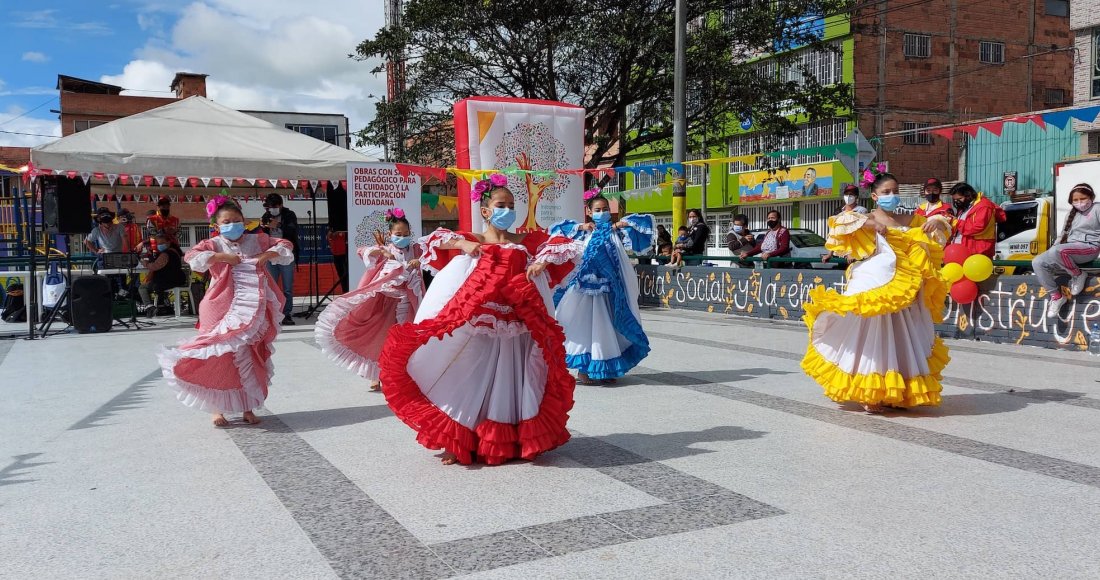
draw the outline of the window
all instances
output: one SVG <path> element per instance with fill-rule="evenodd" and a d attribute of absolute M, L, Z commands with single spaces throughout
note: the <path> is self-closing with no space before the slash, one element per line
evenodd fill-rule
<path fill-rule="evenodd" d="M 1093 66 L 1091 78 L 1092 80 L 1091 97 L 1096 98 L 1100 97 L 1100 35 L 1097 31 L 1093 31 L 1093 39 L 1092 54 Z"/>
<path fill-rule="evenodd" d="M 1044 92 L 1044 101 L 1046 105 L 1065 105 L 1065 93 L 1064 89 L 1057 89 L 1047 88 Z"/>
<path fill-rule="evenodd" d="M 754 135 L 744 135 L 731 139 L 729 143 L 729 156 L 733 157 L 753 154 L 758 152 L 758 138 Z M 755 168 L 753 166 L 742 162 L 728 164 L 728 171 L 730 174 L 750 171 Z"/>
<path fill-rule="evenodd" d="M 710 184 L 709 174 L 706 170 L 706 166 L 696 165 L 684 165 L 687 181 L 687 185 L 697 186 L 703 184 L 704 175 L 707 175 L 707 183 Z M 706 154 L 698 153 L 689 155 L 688 160 L 701 160 L 707 158 Z"/>
<path fill-rule="evenodd" d="M 106 121 L 88 120 L 75 120 L 74 123 L 74 132 L 79 132 L 102 125 L 106 123 Z"/>
<path fill-rule="evenodd" d="M 648 188 L 652 188 L 662 184 L 664 176 L 662 172 L 651 170 L 639 172 L 635 178 L 635 189 Z M 663 163 L 663 159 L 653 159 L 651 160 L 639 161 L 634 163 L 634 167 L 659 164 Z"/>
<path fill-rule="evenodd" d="M 925 129 L 932 125 L 928 123 L 904 122 L 903 126 L 903 130 L 912 132 L 904 134 L 904 144 L 911 145 L 931 145 L 932 141 L 931 134 L 926 131 L 919 131 Z"/>
<path fill-rule="evenodd" d="M 782 81 L 792 82 L 803 85 L 806 75 L 811 75 L 821 86 L 830 86 L 840 83 L 842 79 L 842 65 L 843 61 L 839 44 L 834 44 L 822 50 L 804 50 L 789 64 L 780 71 Z"/>
<path fill-rule="evenodd" d="M 1004 43 L 983 41 L 980 44 L 980 62 L 990 64 L 1004 64 Z"/>
<path fill-rule="evenodd" d="M 622 174 L 616 172 L 601 189 L 602 192 L 607 193 L 612 193 L 619 192 L 622 178 Z"/>
<path fill-rule="evenodd" d="M 331 125 L 314 125 L 292 124 L 285 124 L 286 128 L 318 139 L 334 145 L 338 145 L 337 140 L 338 130 L 337 126 Z"/>
<path fill-rule="evenodd" d="M 1069 8 L 1069 0 L 1045 0 L 1045 11 L 1046 15 L 1052 16 L 1069 17 L 1070 13 Z"/>
<path fill-rule="evenodd" d="M 905 33 L 903 39 L 903 46 L 904 56 L 908 58 L 931 58 L 931 35 Z"/>
<path fill-rule="evenodd" d="M 831 145 L 843 142 L 848 137 L 847 122 L 842 119 L 831 119 L 823 121 L 800 126 L 795 133 L 787 137 L 782 148 L 787 149 L 799 149 Z M 729 145 L 729 157 L 747 155 L 760 152 L 759 139 L 754 135 L 744 135 L 731 139 Z M 833 157 L 824 155 L 802 156 L 788 159 L 790 165 L 821 162 Z M 753 166 L 739 162 L 729 164 L 728 169 L 729 173 L 737 173 L 755 170 Z"/>

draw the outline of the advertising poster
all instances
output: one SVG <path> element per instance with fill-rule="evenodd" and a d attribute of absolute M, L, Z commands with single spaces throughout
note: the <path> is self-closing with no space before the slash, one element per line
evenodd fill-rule
<path fill-rule="evenodd" d="M 825 163 L 794 166 L 785 171 L 778 171 L 773 174 L 766 171 L 748 172 L 739 174 L 739 203 L 745 204 L 795 200 L 806 198 L 823 198 L 836 197 L 838 192 L 834 184 L 834 170 L 835 162 L 830 161 Z"/>
<path fill-rule="evenodd" d="M 388 225 L 385 220 L 385 211 L 398 208 L 404 211 L 414 238 L 423 236 L 421 217 L 421 178 L 413 173 L 403 177 L 392 163 L 348 163 L 347 168 L 347 194 L 349 261 L 349 280 L 354 288 L 365 272 L 365 266 L 355 249 L 375 244 L 374 232 L 380 232 L 384 237 L 388 237 Z"/>
<path fill-rule="evenodd" d="M 488 97 L 474 97 L 457 102 L 455 106 L 456 159 L 459 169 L 476 169 L 525 170 L 521 173 L 512 171 L 508 178 L 508 187 L 514 193 L 517 216 L 514 231 L 521 232 L 547 228 L 558 220 L 569 219 L 579 221 L 583 219 L 583 180 L 581 176 L 556 174 L 553 170 L 582 168 L 584 164 L 584 126 L 585 112 L 583 108 L 558 102 Z M 460 230 L 480 232 L 485 229 L 479 206 L 470 199 L 470 184 L 459 179 Z"/>

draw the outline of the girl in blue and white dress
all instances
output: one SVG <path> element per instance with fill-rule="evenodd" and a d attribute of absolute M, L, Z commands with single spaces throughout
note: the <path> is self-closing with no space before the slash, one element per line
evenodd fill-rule
<path fill-rule="evenodd" d="M 585 192 L 586 213 L 593 221 L 582 224 L 566 220 L 550 227 L 550 235 L 568 236 L 584 246 L 583 258 L 568 280 L 555 294 L 556 316 L 565 333 L 566 361 L 569 368 L 577 370 L 579 383 L 589 385 L 614 382 L 645 358 L 650 350 L 649 342 L 642 328 L 638 304 L 639 291 L 637 277 L 626 251 L 641 253 L 654 245 L 655 231 L 652 215 L 627 216 L 617 223 L 612 223 L 609 203 L 596 189 Z"/>

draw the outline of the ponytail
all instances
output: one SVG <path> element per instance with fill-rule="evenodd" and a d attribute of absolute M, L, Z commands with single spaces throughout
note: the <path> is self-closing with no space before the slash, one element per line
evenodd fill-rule
<path fill-rule="evenodd" d="M 1068 214 L 1063 228 L 1063 232 L 1058 243 L 1061 244 L 1066 244 L 1068 241 L 1068 237 L 1073 223 L 1078 213 L 1077 208 L 1072 208 Z"/>

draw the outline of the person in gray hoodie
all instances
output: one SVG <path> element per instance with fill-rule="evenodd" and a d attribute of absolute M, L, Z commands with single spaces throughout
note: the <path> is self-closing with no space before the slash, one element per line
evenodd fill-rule
<path fill-rule="evenodd" d="M 1050 293 L 1047 316 L 1056 317 L 1069 298 L 1062 291 L 1061 285 L 1056 281 L 1060 277 L 1069 276 L 1070 296 L 1075 296 L 1085 289 L 1089 277 L 1079 266 L 1093 262 L 1100 254 L 1100 210 L 1095 203 L 1096 194 L 1090 185 L 1082 183 L 1074 186 L 1069 195 L 1069 201 L 1073 208 L 1068 214 L 1059 242 L 1033 260 L 1033 269 L 1041 286 Z"/>

